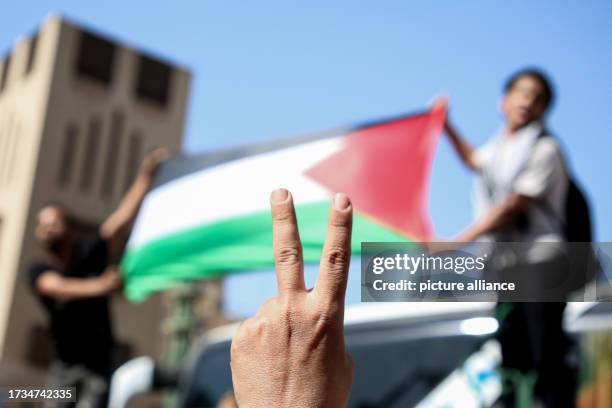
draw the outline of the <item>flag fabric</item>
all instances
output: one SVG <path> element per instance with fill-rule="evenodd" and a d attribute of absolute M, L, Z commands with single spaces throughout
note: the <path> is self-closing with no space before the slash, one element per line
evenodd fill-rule
<path fill-rule="evenodd" d="M 150 294 L 184 281 L 217 277 L 229 273 L 268 268 L 274 266 L 269 195 L 274 188 L 285 187 L 291 191 L 294 200 L 305 262 L 318 262 L 325 236 L 330 198 L 335 192 L 345 192 L 352 200 L 354 211 L 352 250 L 354 254 L 359 253 L 361 241 L 381 242 L 424 241 L 432 237 L 432 226 L 428 211 L 429 174 L 438 139 L 443 127 L 445 112 L 441 109 L 339 130 L 198 156 L 174 158 L 163 164 L 152 189 L 145 198 L 131 234 L 122 263 L 126 294 L 133 301 L 143 300 Z"/>

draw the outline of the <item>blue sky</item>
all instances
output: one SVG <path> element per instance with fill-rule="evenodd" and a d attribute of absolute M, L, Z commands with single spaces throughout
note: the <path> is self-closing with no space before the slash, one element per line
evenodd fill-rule
<path fill-rule="evenodd" d="M 449 1 L 425 2 L 391 1 L 368 2 L 358 1 L 257 1 L 186 1 L 182 2 L 106 1 L 102 2 L 58 1 L 52 3 L 40 1 L 5 1 L 0 19 L 0 46 L 7 50 L 18 36 L 32 31 L 49 12 L 58 12 L 191 68 L 194 76 L 185 142 L 187 152 L 198 152 L 319 130 L 422 109 L 435 94 L 442 92 L 451 98 L 451 116 L 461 131 L 476 144 L 482 143 L 501 125 L 498 106 L 503 81 L 511 72 L 526 65 L 536 65 L 548 71 L 556 83 L 559 97 L 549 119 L 551 129 L 561 138 L 569 154 L 572 168 L 590 195 L 594 206 L 597 240 L 612 241 L 612 193 L 608 163 L 612 144 L 612 24 L 612 3 L 604 1 L 533 2 Z M 449 238 L 467 225 L 471 218 L 470 179 L 443 138 L 434 164 L 430 210 L 438 233 Z M 242 278 L 238 286 L 265 285 L 270 276 Z"/>

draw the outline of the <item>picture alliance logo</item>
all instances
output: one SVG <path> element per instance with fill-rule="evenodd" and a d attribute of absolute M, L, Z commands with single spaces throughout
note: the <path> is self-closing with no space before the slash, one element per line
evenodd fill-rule
<path fill-rule="evenodd" d="M 436 272 L 453 272 L 460 275 L 466 272 L 482 272 L 485 268 L 485 263 L 488 255 L 484 254 L 481 256 L 463 255 L 443 256 L 422 254 L 415 256 L 408 254 L 397 254 L 390 256 L 377 256 L 372 259 L 371 267 L 373 273 L 379 275 L 387 271 L 407 271 L 411 276 L 419 271 Z"/>

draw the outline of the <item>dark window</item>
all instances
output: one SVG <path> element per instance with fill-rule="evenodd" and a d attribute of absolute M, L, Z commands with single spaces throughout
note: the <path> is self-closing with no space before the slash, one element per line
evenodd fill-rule
<path fill-rule="evenodd" d="M 115 45 L 109 41 L 102 38 L 86 32 L 81 32 L 76 69 L 78 75 L 97 80 L 109 85 L 112 79 L 113 67 L 115 56 Z"/>
<path fill-rule="evenodd" d="M 139 130 L 135 130 L 130 136 L 128 148 L 128 154 L 126 164 L 126 176 L 125 180 L 124 191 L 126 191 L 133 182 L 143 154 L 143 138 L 142 134 Z"/>
<path fill-rule="evenodd" d="M 25 72 L 26 75 L 30 73 L 34 65 L 36 54 L 38 38 L 38 34 L 35 34 L 31 39 L 29 44 L 29 48 L 27 62 Z"/>
<path fill-rule="evenodd" d="M 0 77 L 0 92 L 2 92 L 5 88 L 7 84 L 8 80 L 8 76 L 10 68 L 11 59 L 11 55 L 9 53 L 5 58 L 4 62 L 1 76 Z"/>
<path fill-rule="evenodd" d="M 78 128 L 76 124 L 72 123 L 67 126 L 64 137 L 64 142 L 61 157 L 59 170 L 57 176 L 57 181 L 60 186 L 67 186 L 70 182 L 74 168 L 77 146 Z"/>
<path fill-rule="evenodd" d="M 110 131 L 106 156 L 104 175 L 101 192 L 104 197 L 108 197 L 112 195 L 113 191 L 114 183 L 117 171 L 119 148 L 125 120 L 123 113 L 119 112 L 115 112 L 112 117 L 110 127 Z"/>
<path fill-rule="evenodd" d="M 142 55 L 139 62 L 138 75 L 136 83 L 136 93 L 138 97 L 158 104 L 162 106 L 166 105 L 168 101 L 172 70 L 170 66 L 166 64 Z"/>
<path fill-rule="evenodd" d="M 81 190 L 90 190 L 92 184 L 94 179 L 94 174 L 98 151 L 101 129 L 101 122 L 99 118 L 92 118 L 89 123 L 85 151 L 85 155 L 82 164 L 81 179 L 80 186 Z"/>

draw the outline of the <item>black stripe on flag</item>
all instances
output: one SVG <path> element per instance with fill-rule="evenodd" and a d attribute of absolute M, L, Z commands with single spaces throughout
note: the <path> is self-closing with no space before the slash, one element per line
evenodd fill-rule
<path fill-rule="evenodd" d="M 319 140 L 346 135 L 368 128 L 431 113 L 427 111 L 420 111 L 365 123 L 359 125 L 340 128 L 298 136 L 220 150 L 193 155 L 181 154 L 168 159 L 160 168 L 153 186 L 153 189 L 186 175 L 235 160 L 247 157 L 271 152 Z"/>

